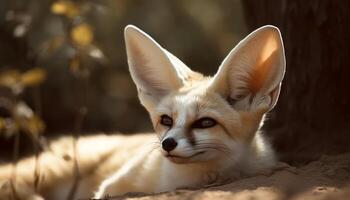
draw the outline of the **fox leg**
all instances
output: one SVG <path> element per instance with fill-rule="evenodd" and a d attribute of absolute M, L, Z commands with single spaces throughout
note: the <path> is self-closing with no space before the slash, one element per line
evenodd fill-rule
<path fill-rule="evenodd" d="M 94 198 L 98 199 L 102 198 L 107 195 L 109 196 L 116 195 L 121 195 L 130 192 L 137 192 L 135 187 L 136 187 L 134 183 L 135 179 L 138 179 L 139 173 L 140 172 L 144 170 L 144 168 L 143 164 L 149 155 L 151 153 L 150 152 L 146 150 L 141 153 L 142 154 L 137 155 L 129 161 L 122 166 L 119 170 L 110 177 L 104 180 L 95 194 Z"/>

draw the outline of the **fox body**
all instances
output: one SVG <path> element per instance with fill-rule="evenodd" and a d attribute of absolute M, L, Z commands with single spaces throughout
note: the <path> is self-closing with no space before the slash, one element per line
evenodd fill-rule
<path fill-rule="evenodd" d="M 125 28 L 125 40 L 130 72 L 137 87 L 140 101 L 149 113 L 156 134 L 141 134 L 130 136 L 92 136 L 80 138 L 77 144 L 79 170 L 81 176 L 75 197 L 84 198 L 90 197 L 101 198 L 107 195 L 120 195 L 130 192 L 140 192 L 153 193 L 174 190 L 178 188 L 199 187 L 221 183 L 243 177 L 253 175 L 271 168 L 275 163 L 275 156 L 269 144 L 259 130 L 264 120 L 264 115 L 275 106 L 278 98 L 285 69 L 285 60 L 283 44 L 279 30 L 272 26 L 261 27 L 246 37 L 231 51 L 221 64 L 217 73 L 210 78 L 193 71 L 177 58 L 159 45 L 149 36 L 134 26 L 130 25 Z M 74 180 L 73 166 L 74 156 L 71 138 L 63 138 L 51 144 L 50 151 L 43 152 L 38 159 L 40 173 L 37 190 L 33 190 L 35 158 L 28 158 L 18 163 L 16 180 L 11 186 L 5 181 L 11 178 L 11 165 L 0 166 L 0 185 L 3 180 L 0 193 L 15 189 L 18 197 L 25 199 L 65 199 Z"/>

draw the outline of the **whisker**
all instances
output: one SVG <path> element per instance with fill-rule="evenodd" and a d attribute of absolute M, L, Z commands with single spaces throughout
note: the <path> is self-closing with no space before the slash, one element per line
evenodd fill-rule
<path fill-rule="evenodd" d="M 229 148 L 227 146 L 223 144 L 209 143 L 199 143 L 201 144 L 196 144 L 192 147 L 208 146 L 215 146 L 225 148 Z"/>
<path fill-rule="evenodd" d="M 196 151 L 209 151 L 209 150 L 213 151 L 214 150 L 219 152 L 226 156 L 232 155 L 230 153 L 224 150 L 216 148 L 203 148 L 205 149 L 200 149 Z"/>
<path fill-rule="evenodd" d="M 224 144 L 220 143 L 216 143 L 202 142 L 203 143 L 198 143 L 192 147 L 195 149 L 197 148 L 210 147 L 218 148 L 229 151 L 231 150 Z"/>
<path fill-rule="evenodd" d="M 195 141 L 199 142 L 206 141 L 212 141 L 221 142 L 221 140 L 215 139 L 198 139 Z"/>
<path fill-rule="evenodd" d="M 226 155 L 230 155 L 231 151 L 230 149 L 224 146 L 220 146 L 211 144 L 212 145 L 198 145 L 193 147 L 189 147 L 185 149 L 186 152 L 195 150 L 196 151 L 214 150 L 219 151 L 225 154 Z"/>

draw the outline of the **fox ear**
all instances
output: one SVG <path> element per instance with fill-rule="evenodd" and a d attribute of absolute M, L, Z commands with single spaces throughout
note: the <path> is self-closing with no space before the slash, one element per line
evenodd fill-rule
<path fill-rule="evenodd" d="M 264 26 L 251 33 L 236 46 L 223 61 L 217 73 L 213 79 L 212 86 L 216 91 L 225 96 L 234 107 L 239 110 L 245 110 L 262 109 L 265 111 L 269 111 L 275 106 L 280 92 L 281 84 L 285 71 L 285 59 L 283 43 L 279 29 L 273 26 Z"/>
<path fill-rule="evenodd" d="M 125 41 L 129 68 L 132 78 L 138 89 L 140 101 L 147 109 L 155 105 L 161 98 L 170 93 L 177 90 L 183 86 L 183 81 L 186 76 L 191 70 L 177 58 L 163 48 L 148 35 L 138 28 L 132 25 L 127 25 L 124 31 Z"/>

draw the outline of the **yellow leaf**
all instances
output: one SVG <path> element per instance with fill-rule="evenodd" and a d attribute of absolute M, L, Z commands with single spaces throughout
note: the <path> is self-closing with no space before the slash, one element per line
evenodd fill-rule
<path fill-rule="evenodd" d="M 13 110 L 14 118 L 19 119 L 29 118 L 33 116 L 34 114 L 33 110 L 24 102 L 23 101 L 19 101 L 15 106 Z"/>
<path fill-rule="evenodd" d="M 93 35 L 94 36 L 91 28 L 88 24 L 84 23 L 77 26 L 73 27 L 70 34 L 72 41 L 78 45 L 83 46 L 90 45 L 93 39 Z"/>
<path fill-rule="evenodd" d="M 17 84 L 18 84 L 20 77 L 20 72 L 16 70 L 9 70 L 0 74 L 0 86 L 7 87 L 11 88 L 12 87 Z"/>
<path fill-rule="evenodd" d="M 72 18 L 78 15 L 79 15 L 80 11 L 79 6 L 70 1 L 56 1 L 58 2 L 54 2 L 51 6 L 51 12 L 58 15 L 63 15 L 67 17 Z"/>
<path fill-rule="evenodd" d="M 34 86 L 39 84 L 43 82 L 46 78 L 46 72 L 42 69 L 38 68 L 34 68 L 24 73 L 21 77 L 21 83 L 25 86 Z"/>
<path fill-rule="evenodd" d="M 67 8 L 67 6 L 65 2 L 54 2 L 51 6 L 51 12 L 55 14 L 64 14 L 66 12 Z"/>

